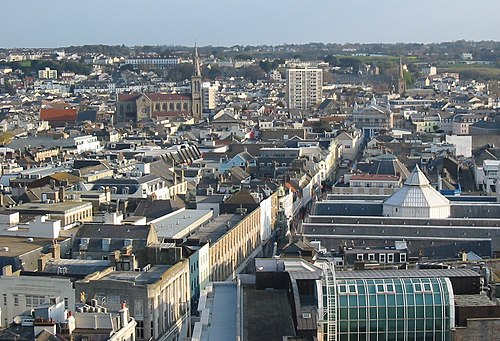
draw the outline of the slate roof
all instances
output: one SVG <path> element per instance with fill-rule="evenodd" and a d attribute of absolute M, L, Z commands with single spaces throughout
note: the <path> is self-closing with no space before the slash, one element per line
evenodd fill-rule
<path fill-rule="evenodd" d="M 153 200 L 147 199 L 141 201 L 134 212 L 132 216 L 142 216 L 148 218 L 148 220 L 152 220 L 173 212 L 182 207 L 182 203 L 178 201 L 168 200 Z"/>
<path fill-rule="evenodd" d="M 249 191 L 243 190 L 239 192 L 234 194 L 228 199 L 227 199 L 225 203 L 228 204 L 257 204 L 256 200 L 254 198 Z"/>
<path fill-rule="evenodd" d="M 383 208 L 382 201 L 350 201 L 346 200 L 338 201 L 330 200 L 324 203 L 318 202 L 316 206 L 316 210 L 315 214 L 320 215 L 345 216 L 381 216 L 383 212 Z"/>

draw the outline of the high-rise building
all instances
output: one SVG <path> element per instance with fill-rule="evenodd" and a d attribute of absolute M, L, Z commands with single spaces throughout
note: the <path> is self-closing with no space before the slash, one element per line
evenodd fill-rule
<path fill-rule="evenodd" d="M 217 86 L 208 82 L 203 82 L 202 85 L 202 91 L 203 109 L 206 110 L 212 110 L 216 108 L 216 104 Z"/>
<path fill-rule="evenodd" d="M 58 71 L 55 69 L 51 69 L 48 67 L 44 68 L 46 69 L 42 69 L 38 71 L 38 75 L 39 79 L 57 79 L 58 77 Z"/>
<path fill-rule="evenodd" d="M 323 73 L 322 69 L 316 68 L 304 68 L 302 69 L 288 69 L 286 72 L 286 91 L 288 108 L 293 109 L 310 109 L 319 102 L 321 101 L 322 97 Z"/>

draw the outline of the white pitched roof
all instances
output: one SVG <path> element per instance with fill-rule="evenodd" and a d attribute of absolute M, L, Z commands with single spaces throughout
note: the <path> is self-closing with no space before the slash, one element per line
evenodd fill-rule
<path fill-rule="evenodd" d="M 450 205 L 449 200 L 431 186 L 428 180 L 417 165 L 410 176 L 406 181 L 403 188 L 402 188 L 396 192 L 383 203 L 387 205 L 399 207 L 441 207 Z"/>

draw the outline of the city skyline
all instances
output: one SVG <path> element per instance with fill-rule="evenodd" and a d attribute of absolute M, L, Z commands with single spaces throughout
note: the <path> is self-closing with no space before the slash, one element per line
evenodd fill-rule
<path fill-rule="evenodd" d="M 238 45 L 277 45 L 287 43 L 306 43 L 310 42 L 341 43 L 353 42 L 364 43 L 386 43 L 409 42 L 425 43 L 460 40 L 500 40 L 500 31 L 494 14 L 500 12 L 500 2 L 492 0 L 483 0 L 480 6 L 469 0 L 444 0 L 437 2 L 425 0 L 415 3 L 386 0 L 375 2 L 363 0 L 336 3 L 322 0 L 307 2 L 300 0 L 290 0 L 285 3 L 276 1 L 270 3 L 262 0 L 256 0 L 249 4 L 242 3 L 237 9 L 232 1 L 218 0 L 207 5 L 195 0 L 169 3 L 158 0 L 150 0 L 139 3 L 130 0 L 120 1 L 111 0 L 106 2 L 91 0 L 81 3 L 56 0 L 41 2 L 26 0 L 16 2 L 0 0 L 4 13 L 11 13 L 3 18 L 3 34 L 0 38 L 0 47 L 6 48 L 19 47 L 54 47 L 91 44 L 126 45 L 192 45 L 196 39 L 199 45 L 227 46 Z"/>

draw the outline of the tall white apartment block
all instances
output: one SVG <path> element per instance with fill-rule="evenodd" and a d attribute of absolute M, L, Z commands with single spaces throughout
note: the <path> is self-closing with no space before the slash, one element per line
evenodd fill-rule
<path fill-rule="evenodd" d="M 318 68 L 303 68 L 299 69 L 287 69 L 286 74 L 286 91 L 288 108 L 293 109 L 310 109 L 322 100 L 323 70 Z"/>
<path fill-rule="evenodd" d="M 51 69 L 48 67 L 44 68 L 46 69 L 40 70 L 38 71 L 38 75 L 39 79 L 56 79 L 58 78 L 58 74 L 57 70 L 53 69 Z"/>
<path fill-rule="evenodd" d="M 216 95 L 217 97 L 218 87 L 214 84 L 209 83 L 211 82 L 205 82 L 203 83 L 202 84 L 202 95 L 203 109 L 207 109 L 212 110 L 216 108 Z"/>

